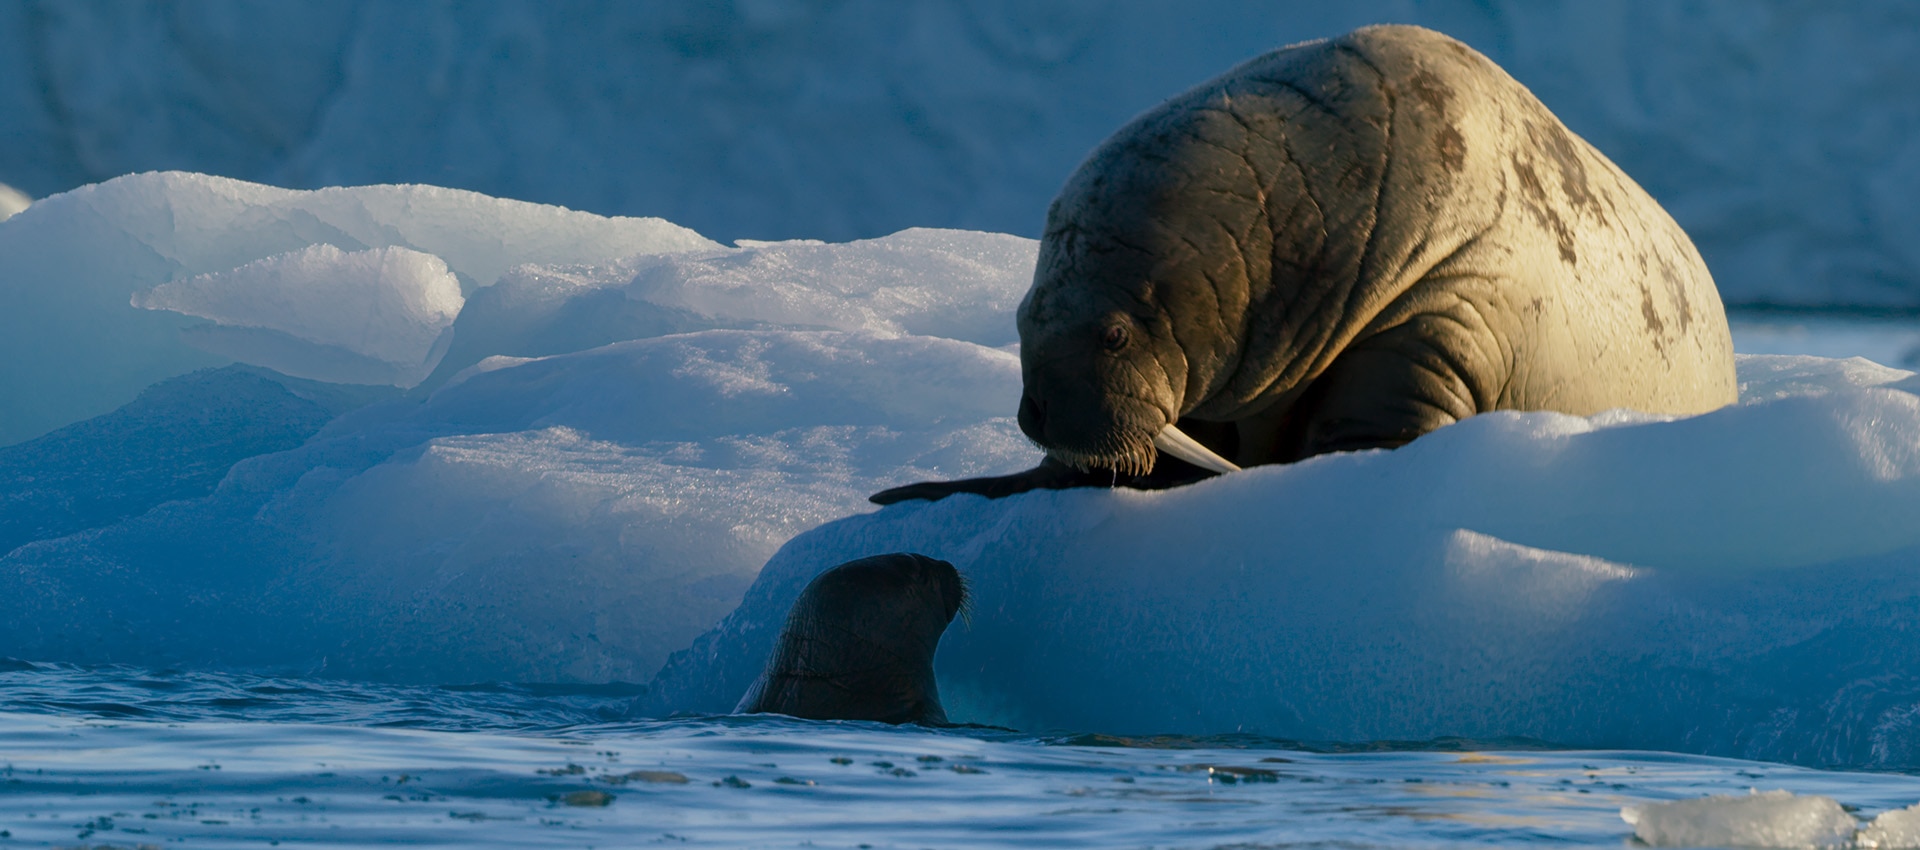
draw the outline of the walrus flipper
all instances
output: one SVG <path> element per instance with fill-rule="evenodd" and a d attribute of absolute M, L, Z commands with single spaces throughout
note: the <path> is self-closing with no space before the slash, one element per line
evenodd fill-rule
<path fill-rule="evenodd" d="M 1083 472 L 1047 457 L 1035 468 L 1011 475 L 983 477 L 940 482 L 922 482 L 884 490 L 869 497 L 870 502 L 881 505 L 913 500 L 937 501 L 951 495 L 963 493 L 981 495 L 993 500 L 1037 489 L 1065 489 L 1077 487 L 1111 487 L 1116 483 L 1111 473 Z"/>
<path fill-rule="evenodd" d="M 1281 462 L 1290 462 L 1325 453 L 1380 448 L 1397 448 L 1431 431 L 1498 407 L 1499 388 L 1505 383 L 1505 366 L 1495 358 L 1479 356 L 1479 351 L 1496 349 L 1492 342 L 1459 330 L 1466 325 L 1443 317 L 1417 316 L 1411 321 L 1350 346 L 1298 401 L 1291 451 L 1282 452 Z"/>
<path fill-rule="evenodd" d="M 846 562 L 816 576 L 795 601 L 764 672 L 736 706 L 737 713 L 774 713 L 817 720 L 868 720 L 896 724 L 949 725 L 937 692 L 932 663 L 940 637 L 967 599 L 964 583 L 952 564 L 917 554 L 895 553 Z"/>
<path fill-rule="evenodd" d="M 1163 452 L 1157 452 L 1152 472 L 1142 476 L 1117 475 L 1111 471 L 1080 471 L 1049 457 L 1032 469 L 1011 475 L 965 479 L 942 482 L 922 482 L 884 490 L 869 497 L 870 502 L 884 506 L 911 500 L 937 501 L 950 495 L 966 493 L 997 499 L 1039 489 L 1065 489 L 1087 487 L 1144 489 L 1148 490 L 1169 489 L 1216 475 Z"/>

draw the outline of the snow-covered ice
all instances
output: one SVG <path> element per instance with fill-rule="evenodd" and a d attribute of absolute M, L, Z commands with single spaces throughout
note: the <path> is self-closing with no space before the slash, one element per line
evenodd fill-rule
<path fill-rule="evenodd" d="M 350 298 L 326 313 L 328 327 L 309 327 L 320 317 L 282 315 L 265 325 L 266 299 L 302 279 L 328 280 L 337 274 L 363 280 L 398 248 L 438 258 L 467 291 L 493 283 L 509 268 L 524 263 L 598 263 L 635 255 L 719 247 L 689 230 L 657 219 L 612 218 L 428 186 L 377 186 L 294 191 L 197 174 L 152 173 L 125 176 L 40 200 L 0 228 L 0 443 L 10 443 L 117 408 L 155 381 L 243 356 L 274 368 L 339 379 L 356 367 L 394 370 L 396 383 L 432 368 L 432 362 L 394 362 L 385 358 L 431 355 L 413 341 L 427 326 L 395 316 L 381 317 L 378 328 L 365 324 L 383 304 Z M 216 317 L 213 325 L 165 310 L 139 310 L 133 299 L 165 284 L 180 297 L 191 290 L 200 313 Z M 393 279 L 428 284 L 424 268 Z M 405 333 L 376 342 L 355 330 Z M 333 286 L 373 296 L 347 280 L 330 280 Z M 331 260 L 315 246 L 328 245 L 346 256 Z M 379 297 L 403 304 L 408 297 L 392 291 Z M 444 293 L 434 298 L 443 309 L 454 300 Z"/>
<path fill-rule="evenodd" d="M 296 193 L 194 175 L 132 176 L 43 203 L 39 226 L 70 246 L 122 235 L 133 223 L 165 233 L 92 258 L 122 271 L 161 249 L 199 256 L 150 289 L 122 273 L 134 304 L 214 319 L 193 343 L 298 376 L 365 380 L 372 369 L 414 370 L 386 383 L 414 383 L 444 349 L 451 359 L 433 389 L 355 412 L 301 447 L 240 463 L 217 492 L 86 533 L 84 516 L 36 525 L 60 532 L 11 553 L 0 567 L 30 594 L 5 626 L 7 652 L 27 656 L 158 663 L 202 660 L 395 679 L 644 680 L 675 650 L 732 608 L 759 567 L 792 534 L 865 507 L 865 494 L 919 478 L 1011 472 L 1036 458 L 1007 415 L 1020 389 L 1009 314 L 1026 286 L 1036 243 L 1015 236 L 919 230 L 851 244 L 775 243 L 724 249 L 664 222 L 623 222 L 425 187 L 371 187 Z M 93 455 L 131 427 L 99 420 L 63 429 L 33 449 L 38 465 L 99 466 Z M 204 398 L 188 392 L 149 400 L 138 422 L 162 421 L 193 457 L 225 457 L 163 421 L 200 422 Z M 464 301 L 449 273 L 500 280 Z M 101 203 L 117 218 L 105 224 L 77 214 Z M 122 344 L 118 359 L 152 358 L 156 350 Z M 352 241 L 313 217 L 359 226 Z M 262 258 L 222 271 L 187 274 L 251 256 Z M 67 628 L 81 610 L 94 627 Z M 73 262 L 72 249 L 41 261 Z"/>
<path fill-rule="evenodd" d="M 497 284 L 475 294 L 456 322 L 451 349 L 437 371 L 442 379 L 491 356 L 537 356 L 577 351 L 614 341 L 717 328 L 829 329 L 890 335 L 925 334 L 1001 348 L 1018 340 L 1009 317 L 1029 284 L 1038 243 L 1017 236 L 911 228 L 882 238 L 832 245 L 809 240 L 769 243 L 745 241 L 740 248 L 641 256 L 595 266 L 522 266 L 509 271 Z"/>
<path fill-rule="evenodd" d="M 426 398 L 373 405 L 335 422 L 301 448 L 242 462 L 208 499 L 172 504 L 97 533 L 31 544 L 0 560 L 0 581 L 33 589 L 0 630 L 0 651 L 26 657 L 157 663 L 209 661 L 413 681 L 646 679 L 666 657 L 732 608 L 761 564 L 792 534 L 863 508 L 866 493 L 919 478 L 1001 473 L 1029 465 L 1037 456 L 1004 412 L 1018 394 L 1018 360 L 1010 353 L 947 339 L 837 332 L 710 331 L 626 342 L 471 374 Z M 82 632 L 67 627 L 82 610 L 91 625 Z M 236 629 L 264 639 L 234 642 Z M 204 615 L 180 620 L 183 607 Z"/>
<path fill-rule="evenodd" d="M 1029 728 L 1363 740 L 1525 736 L 1574 745 L 1662 748 L 1823 764 L 1920 765 L 1920 651 L 1907 640 L 1920 600 L 1920 377 L 1860 359 L 1743 356 L 1740 404 L 1698 417 L 1497 413 L 1444 429 L 1397 451 L 1344 454 L 1243 472 L 1167 492 L 1081 490 L 870 507 L 866 494 L 907 481 L 1012 472 L 1038 459 L 1011 419 L 1020 386 L 1011 315 L 1033 260 L 1033 241 L 1003 235 L 921 229 L 854 243 L 715 244 L 666 223 L 614 220 L 417 186 L 290 193 L 192 174 L 134 176 L 43 201 L 0 227 L 0 246 L 26 246 L 35 268 L 85 271 L 84 299 L 32 275 L 9 277 L 7 321 L 48 338 L 71 331 L 105 349 L 87 364 L 12 363 L 16 383 L 123 374 L 130 363 L 192 355 L 164 306 L 423 369 L 444 348 L 437 374 L 413 389 L 315 395 L 314 384 L 257 371 L 192 373 L 119 415 L 60 428 L 38 447 L 37 464 L 132 469 L 149 455 L 100 448 L 125 433 L 179 440 L 178 456 L 227 471 L 211 494 L 160 478 L 122 506 L 8 526 L 27 536 L 0 560 L 0 655 L 434 682 L 477 680 L 647 681 L 666 663 L 638 712 L 727 711 L 758 668 L 789 601 L 814 573 L 853 557 L 906 549 L 952 560 L 970 578 L 975 605 L 944 641 L 937 668 L 952 717 Z M 216 391 L 258 401 L 263 415 L 210 429 L 205 445 L 186 426 Z M 112 475 L 50 483 L 34 514 Z M 366 270 L 347 292 L 308 289 L 335 268 Z M 451 324 L 397 307 L 423 300 L 461 309 Z M 345 411 L 295 448 L 270 444 L 306 432 L 317 411 Z M 142 320 L 153 333 L 107 346 L 102 335 Z M 265 453 L 236 462 L 226 445 L 260 445 Z M 321 358 L 281 347 L 296 372 Z"/>
<path fill-rule="evenodd" d="M 836 521 L 795 538 L 768 565 L 740 609 L 668 667 L 643 710 L 724 710 L 756 673 L 790 601 L 817 571 L 862 554 L 909 549 L 955 562 L 973 587 L 972 618 L 949 629 L 936 665 L 951 717 L 1023 728 L 1099 729 L 1130 733 L 1247 731 L 1311 741 L 1521 735 L 1576 745 L 1660 747 L 1767 758 L 1909 764 L 1920 762 L 1906 625 L 1920 606 L 1920 396 L 1913 375 L 1860 361 L 1742 357 L 1743 404 L 1694 418 L 1499 412 L 1446 428 L 1399 450 L 1344 454 L 1247 471 L 1167 492 L 1081 490 L 907 504 Z"/>
<path fill-rule="evenodd" d="M 397 246 L 348 252 L 323 243 L 248 263 L 232 270 L 170 281 L 133 295 L 132 305 L 149 310 L 165 310 L 210 320 L 214 324 L 182 331 L 195 347 L 240 361 L 266 366 L 289 375 L 341 383 L 411 386 L 425 378 L 445 350 L 434 350 L 464 304 L 460 283 L 440 257 Z"/>

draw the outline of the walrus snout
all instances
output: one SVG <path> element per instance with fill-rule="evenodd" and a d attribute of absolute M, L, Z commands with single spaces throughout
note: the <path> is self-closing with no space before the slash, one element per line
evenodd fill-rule
<path fill-rule="evenodd" d="M 752 685 L 735 710 L 740 713 L 776 713 L 810 719 L 835 719 L 942 725 L 948 722 L 940 704 L 932 665 L 934 653 L 944 631 L 966 604 L 967 592 L 961 576 L 950 563 L 912 553 L 895 553 L 850 561 L 819 574 L 796 599 L 762 676 Z"/>
<path fill-rule="evenodd" d="M 1079 471 L 1113 471 L 1126 476 L 1145 475 L 1152 470 L 1155 458 L 1154 437 L 1168 424 L 1165 411 L 1129 392 L 1102 392 L 1096 382 L 1063 378 L 1051 380 L 1029 373 L 1016 420 L 1025 435 L 1055 459 Z"/>

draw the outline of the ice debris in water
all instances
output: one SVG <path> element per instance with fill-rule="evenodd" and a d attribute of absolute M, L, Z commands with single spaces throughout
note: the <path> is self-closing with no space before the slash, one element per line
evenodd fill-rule
<path fill-rule="evenodd" d="M 1783 789 L 1740 795 L 1715 795 L 1697 799 L 1623 807 L 1620 817 L 1633 827 L 1636 840 L 1657 847 L 1833 848 L 1861 848 L 1865 850 L 1893 850 L 1897 848 L 1920 848 L 1920 805 L 1883 812 L 1863 826 L 1834 799 L 1816 795 L 1796 795 Z"/>
<path fill-rule="evenodd" d="M 1635 838 L 1651 846 L 1668 847 L 1828 848 L 1849 846 L 1857 826 L 1856 819 L 1831 798 L 1812 795 L 1795 795 L 1783 789 L 1744 795 L 1722 795 L 1621 809 L 1621 818 L 1634 827 Z"/>
<path fill-rule="evenodd" d="M 1890 850 L 1894 848 L 1920 848 L 1920 803 L 1905 808 L 1886 811 L 1876 817 L 1855 836 L 1856 847 L 1878 850 Z"/>

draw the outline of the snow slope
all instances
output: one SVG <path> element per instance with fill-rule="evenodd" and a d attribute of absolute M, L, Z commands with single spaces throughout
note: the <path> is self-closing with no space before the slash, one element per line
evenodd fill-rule
<path fill-rule="evenodd" d="M 720 238 L 867 238 L 918 225 L 1037 235 L 1047 200 L 1084 153 L 1133 114 L 1259 51 L 1376 22 L 1424 23 L 1485 50 L 1664 202 L 1699 243 L 1730 301 L 1920 308 L 1920 81 L 1910 62 L 1920 43 L 1920 8 L 1902 0 L 1817 4 L 1769 0 L 1545 0 L 1362 0 L 1346 3 L 1198 0 L 1178 4 L 1105 0 L 874 0 L 551 4 L 490 0 L 449 5 L 344 1 L 302 4 L 173 3 L 131 7 L 112 0 L 23 0 L 0 8 L 0 178 L 41 196 L 137 170 L 188 169 L 294 187 L 420 181 L 611 214 L 661 216 Z"/>
<path fill-rule="evenodd" d="M 300 448 L 242 461 L 209 497 L 167 504 L 101 531 L 27 544 L 0 559 L 0 582 L 13 608 L 0 624 L 0 654 L 45 659 L 255 667 L 402 681 L 645 681 L 672 652 L 731 610 L 764 561 L 791 535 L 863 508 L 866 493 L 919 478 L 1000 473 L 1030 465 L 1036 456 L 1004 412 L 1018 392 L 1018 360 L 1006 353 L 950 340 L 834 332 L 712 331 L 621 343 L 472 374 L 426 398 L 379 403 L 338 419 Z"/>

